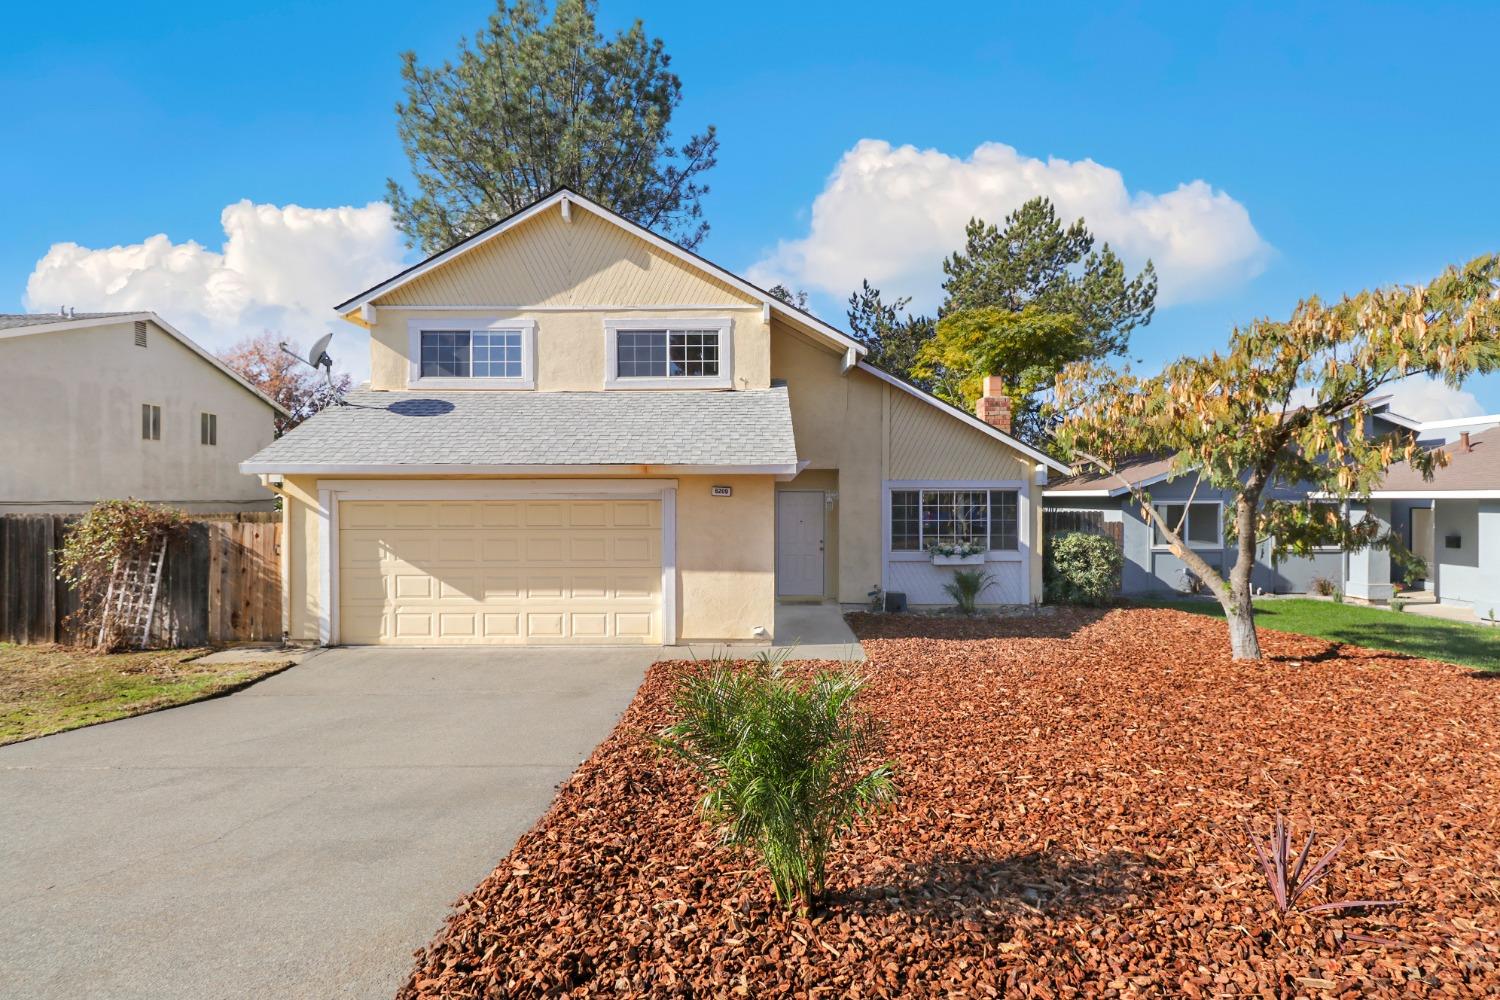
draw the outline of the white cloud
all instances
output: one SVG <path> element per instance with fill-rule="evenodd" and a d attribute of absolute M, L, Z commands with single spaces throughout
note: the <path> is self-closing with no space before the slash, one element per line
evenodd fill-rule
<path fill-rule="evenodd" d="M 293 343 L 304 344 L 329 329 L 336 331 L 334 357 L 360 379 L 368 373 L 368 352 L 359 329 L 339 319 L 330 306 L 401 269 L 403 247 L 387 204 L 320 209 L 240 202 L 227 206 L 220 215 L 226 241 L 217 253 L 193 241 L 174 243 L 163 233 L 136 244 L 95 249 L 72 243 L 55 243 L 36 265 L 26 284 L 26 308 L 45 312 L 69 305 L 81 311 L 154 310 L 207 348 L 218 351 L 244 336 L 270 329 Z"/>
<path fill-rule="evenodd" d="M 1452 388 L 1440 381 L 1424 376 L 1414 376 L 1392 385 L 1383 391 L 1391 394 L 1390 409 L 1399 414 L 1419 420 L 1434 420 L 1455 419 L 1481 415 L 1486 412 L 1475 395 L 1467 391 Z"/>
<path fill-rule="evenodd" d="M 812 206 L 810 229 L 802 238 L 784 240 L 748 272 L 762 286 L 782 282 L 842 298 L 867 278 L 889 296 L 912 295 L 915 309 L 933 309 L 940 299 L 941 260 L 962 245 L 964 224 L 973 215 L 997 224 L 1024 201 L 1039 195 L 1050 197 L 1067 223 L 1082 216 L 1098 239 L 1109 243 L 1133 268 L 1153 259 L 1160 278 L 1159 303 L 1163 305 L 1209 297 L 1258 275 L 1272 250 L 1256 231 L 1244 206 L 1202 180 L 1192 180 L 1162 194 L 1129 191 L 1120 172 L 1089 160 L 1034 159 L 1000 143 L 984 143 L 966 160 L 936 150 L 865 139 L 846 152 Z"/>

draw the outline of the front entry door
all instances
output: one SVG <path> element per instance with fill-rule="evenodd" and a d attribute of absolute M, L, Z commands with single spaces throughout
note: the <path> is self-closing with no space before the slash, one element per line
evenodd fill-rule
<path fill-rule="evenodd" d="M 825 504 L 823 491 L 788 491 L 777 493 L 777 594 L 782 597 L 820 597 L 824 594 Z"/>
<path fill-rule="evenodd" d="M 1412 553 L 1423 561 L 1427 568 L 1427 579 L 1431 579 L 1433 557 L 1433 510 L 1429 508 L 1414 508 L 1409 511 L 1411 540 L 1410 549 Z M 1414 584 L 1419 581 L 1413 580 L 1407 584 Z"/>

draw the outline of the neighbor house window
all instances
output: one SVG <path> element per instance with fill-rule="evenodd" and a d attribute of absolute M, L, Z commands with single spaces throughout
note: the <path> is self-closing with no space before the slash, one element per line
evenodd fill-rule
<path fill-rule="evenodd" d="M 217 418 L 215 414 L 205 412 L 200 414 L 200 440 L 203 445 L 217 446 Z"/>
<path fill-rule="evenodd" d="M 606 386 L 622 388 L 698 387 L 717 388 L 730 386 L 730 325 L 728 320 L 695 320 L 677 322 L 630 320 L 606 321 L 607 349 Z"/>
<path fill-rule="evenodd" d="M 161 422 L 161 406 L 150 404 L 142 404 L 142 436 L 144 440 L 160 440 Z"/>
<path fill-rule="evenodd" d="M 497 322 L 480 329 L 469 324 L 455 325 L 414 321 L 411 331 L 412 381 L 463 388 L 475 387 L 531 388 L 533 384 L 531 372 L 535 327 L 529 322 L 507 323 Z"/>
<path fill-rule="evenodd" d="M 1185 505 L 1181 503 L 1158 503 L 1154 505 L 1156 511 L 1167 523 L 1191 547 L 1218 547 L 1222 545 L 1222 520 L 1221 505 L 1216 502 L 1195 502 L 1190 505 L 1185 522 L 1183 518 Z M 1167 547 L 1169 542 L 1153 521 L 1153 544 L 1157 547 Z"/>
<path fill-rule="evenodd" d="M 1019 499 L 1017 490 L 955 489 L 893 489 L 890 493 L 891 551 L 922 551 L 936 542 L 981 542 L 991 551 L 1016 551 L 1019 547 Z"/>

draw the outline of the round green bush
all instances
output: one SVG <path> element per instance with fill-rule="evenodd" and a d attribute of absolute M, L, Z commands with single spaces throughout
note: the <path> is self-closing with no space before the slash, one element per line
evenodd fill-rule
<path fill-rule="evenodd" d="M 1113 540 L 1105 536 L 1080 532 L 1070 532 L 1049 537 L 1046 542 L 1044 565 L 1045 597 L 1050 602 L 1101 605 L 1111 602 L 1119 591 L 1124 557 Z"/>

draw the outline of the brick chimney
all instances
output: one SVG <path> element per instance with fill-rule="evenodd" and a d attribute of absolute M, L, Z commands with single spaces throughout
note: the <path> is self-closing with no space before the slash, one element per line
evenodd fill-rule
<path fill-rule="evenodd" d="M 1467 453 L 1472 451 L 1471 435 L 1469 431 L 1463 431 L 1460 436 L 1461 442 L 1461 448 L 1463 452 Z"/>
<path fill-rule="evenodd" d="M 976 404 L 976 416 L 984 422 L 1005 433 L 1010 433 L 1012 423 L 1011 400 L 1005 393 L 1005 384 L 1001 377 L 992 375 L 984 377 L 982 395 Z"/>

